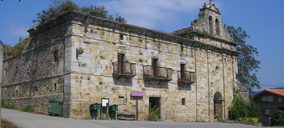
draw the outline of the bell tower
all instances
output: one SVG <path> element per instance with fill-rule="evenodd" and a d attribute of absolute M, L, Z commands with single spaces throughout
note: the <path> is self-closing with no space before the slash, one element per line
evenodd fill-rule
<path fill-rule="evenodd" d="M 229 38 L 227 30 L 224 24 L 223 23 L 220 10 L 219 10 L 213 2 L 212 0 L 209 0 L 209 4 L 205 3 L 204 4 L 200 10 L 198 15 L 198 19 L 194 20 L 192 23 L 192 27 L 193 31 L 196 31 L 209 34 L 210 35 L 218 38 L 227 39 Z"/>

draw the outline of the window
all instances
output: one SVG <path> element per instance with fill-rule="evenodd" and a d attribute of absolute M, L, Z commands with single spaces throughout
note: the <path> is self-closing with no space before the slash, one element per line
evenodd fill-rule
<path fill-rule="evenodd" d="M 153 75 L 156 76 L 158 75 L 158 59 L 157 58 L 153 58 L 152 61 Z"/>
<path fill-rule="evenodd" d="M 124 62 L 125 54 L 123 53 L 118 53 L 118 62 Z"/>
<path fill-rule="evenodd" d="M 124 35 L 122 34 L 120 34 L 119 38 L 121 39 L 119 40 L 124 40 Z"/>
<path fill-rule="evenodd" d="M 185 64 L 180 64 L 180 71 L 181 69 L 180 74 L 181 72 L 180 76 L 181 74 L 181 79 L 184 79 L 185 75 Z"/>
<path fill-rule="evenodd" d="M 271 114 L 271 110 L 269 109 L 265 109 L 265 115 L 270 115 Z"/>
<path fill-rule="evenodd" d="M 54 91 L 58 90 L 57 89 L 57 84 L 54 84 Z"/>
<path fill-rule="evenodd" d="M 118 71 L 119 73 L 123 73 L 123 68 L 124 70 L 123 66 L 124 68 L 124 62 L 125 54 L 121 53 L 118 53 Z"/>
<path fill-rule="evenodd" d="M 266 96 L 262 96 L 261 102 L 262 101 L 263 102 L 267 102 L 268 101 L 268 97 Z"/>
<path fill-rule="evenodd" d="M 268 96 L 268 102 L 273 102 L 273 96 Z"/>
<path fill-rule="evenodd" d="M 182 105 L 185 105 L 185 98 L 182 98 Z"/>
<path fill-rule="evenodd" d="M 213 19 L 210 15 L 209 17 L 209 26 L 210 34 L 213 34 Z"/>
<path fill-rule="evenodd" d="M 125 105 L 126 103 L 126 101 L 124 97 L 123 96 L 119 96 L 119 104 L 121 105 Z"/>
<path fill-rule="evenodd" d="M 278 102 L 282 102 L 282 97 L 278 97 Z"/>
<path fill-rule="evenodd" d="M 57 62 L 58 62 L 59 57 L 58 56 L 58 50 L 54 50 L 53 53 L 54 61 Z"/>
<path fill-rule="evenodd" d="M 215 20 L 216 34 L 219 35 L 220 35 L 220 24 L 218 19 Z"/>

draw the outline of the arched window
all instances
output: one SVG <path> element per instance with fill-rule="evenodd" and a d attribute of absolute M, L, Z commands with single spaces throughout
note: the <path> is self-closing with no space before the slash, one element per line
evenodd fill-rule
<path fill-rule="evenodd" d="M 215 20 L 216 30 L 216 34 L 219 35 L 220 35 L 220 24 L 218 19 Z"/>
<path fill-rule="evenodd" d="M 211 16 L 209 16 L 209 24 L 210 34 L 213 34 L 213 20 Z"/>

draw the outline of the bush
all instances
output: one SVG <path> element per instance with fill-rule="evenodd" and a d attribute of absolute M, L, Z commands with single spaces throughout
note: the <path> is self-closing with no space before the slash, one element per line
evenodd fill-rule
<path fill-rule="evenodd" d="M 284 111 L 282 110 L 283 111 L 280 110 L 275 112 L 274 112 L 271 117 L 271 123 L 274 127 L 275 125 L 278 126 L 284 126 Z"/>
<path fill-rule="evenodd" d="M 159 114 L 159 109 L 154 109 L 156 108 L 152 109 L 151 108 L 149 115 L 149 119 L 147 120 L 154 121 L 158 121 L 160 119 Z"/>
<path fill-rule="evenodd" d="M 32 107 L 34 106 L 29 105 L 27 106 L 26 107 L 22 109 L 22 111 L 27 112 L 35 112 L 34 108 Z"/>
<path fill-rule="evenodd" d="M 248 103 L 247 103 L 243 100 L 241 96 L 236 96 L 233 101 L 233 104 L 229 112 L 229 119 L 233 120 L 237 120 L 241 118 L 247 117 L 258 118 L 258 120 L 261 116 L 261 112 L 259 108 L 254 102 Z"/>
<path fill-rule="evenodd" d="M 15 109 L 15 106 L 13 104 L 4 102 L 5 101 L 1 101 L 1 107 L 4 108 L 11 109 Z"/>

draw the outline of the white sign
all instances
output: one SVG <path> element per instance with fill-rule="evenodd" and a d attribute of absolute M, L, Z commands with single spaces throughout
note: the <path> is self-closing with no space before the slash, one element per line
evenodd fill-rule
<path fill-rule="evenodd" d="M 107 99 L 102 99 L 102 107 L 106 107 L 107 105 L 108 102 L 109 104 L 109 100 Z"/>

